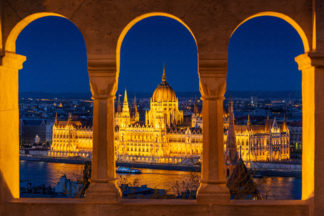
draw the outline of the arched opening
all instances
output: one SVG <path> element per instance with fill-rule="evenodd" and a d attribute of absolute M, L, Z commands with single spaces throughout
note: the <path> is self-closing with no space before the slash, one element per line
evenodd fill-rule
<path fill-rule="evenodd" d="M 62 15 L 54 13 L 37 13 L 24 18 L 13 28 L 8 37 L 5 46 L 5 56 L 12 56 L 13 61 L 4 63 L 9 69 L 17 63 L 14 58 L 21 58 L 21 54 L 28 58 L 18 76 L 18 69 L 7 75 L 12 83 L 11 88 L 15 91 L 11 93 L 12 110 L 7 114 L 7 118 L 14 120 L 8 134 L 16 137 L 8 149 L 8 154 L 2 159 L 6 160 L 1 168 L 12 197 L 19 198 L 19 177 L 20 176 L 22 192 L 29 193 L 28 190 L 40 189 L 43 183 L 48 193 L 48 186 L 54 189 L 61 176 L 71 171 L 68 167 L 47 163 L 42 161 L 31 164 L 28 159 L 32 157 L 45 157 L 49 155 L 59 157 L 64 155 L 77 156 L 85 155 L 84 152 L 63 153 L 64 150 L 76 150 L 75 146 L 68 147 L 61 142 L 57 144 L 57 151 L 52 152 L 52 138 L 62 138 L 58 135 L 53 136 L 53 128 L 55 124 L 55 114 L 59 113 L 59 120 L 68 121 L 67 112 L 77 114 L 77 103 L 72 102 L 73 98 L 79 100 L 78 94 L 82 91 L 87 94 L 84 99 L 90 102 L 89 81 L 87 70 L 85 44 L 82 35 L 75 25 Z M 24 160 L 19 164 L 19 152 Z M 38 197 L 33 194 L 25 194 L 21 197 L 27 196 Z M 32 183 L 32 188 L 27 189 L 27 183 Z M 6 171 L 8 162 L 10 165 L 10 172 Z M 53 176 L 57 181 L 50 182 Z M 40 197 L 49 197 L 44 194 L 40 194 Z M 78 173 L 80 169 L 76 168 Z"/>
<path fill-rule="evenodd" d="M 186 178 L 186 184 L 190 184 L 191 177 L 196 181 L 191 183 L 198 187 L 197 179 L 198 173 L 182 172 L 177 171 L 187 163 L 198 162 L 198 152 L 201 152 L 202 144 L 202 133 L 193 135 L 191 130 L 198 129 L 191 126 L 191 121 L 185 122 L 184 110 L 192 113 L 195 97 L 198 93 L 197 48 L 195 37 L 185 23 L 172 15 L 163 13 L 149 13 L 136 18 L 126 26 L 119 37 L 116 54 L 117 58 L 117 73 L 118 85 L 115 124 L 119 126 L 115 133 L 115 143 L 117 159 L 117 165 L 141 164 L 142 174 L 136 176 L 122 177 L 118 184 L 127 182 L 130 186 L 136 177 L 138 186 L 146 185 L 154 189 L 161 189 L 171 196 L 176 196 L 184 192 L 179 184 Z M 190 142 L 194 139 L 186 139 L 186 136 L 194 136 L 198 143 Z M 159 193 L 161 198 L 168 196 Z M 195 197 L 196 188 L 191 196 Z M 136 105 L 134 97 L 136 93 Z M 119 96 L 123 96 L 123 100 Z"/>
<path fill-rule="evenodd" d="M 307 74 L 303 72 L 302 77 L 295 62 L 303 53 L 307 53 L 310 49 L 307 37 L 303 30 L 296 22 L 286 15 L 274 12 L 262 12 L 249 17 L 239 24 L 232 33 L 228 53 L 228 63 L 227 96 L 231 95 L 234 105 L 237 126 L 241 131 L 235 129 L 236 135 L 249 137 L 248 146 L 237 146 L 237 151 L 243 151 L 241 155 L 247 158 L 242 158 L 245 163 L 256 167 L 260 162 L 271 168 L 277 162 L 282 169 L 286 164 L 297 163 L 295 170 L 286 170 L 297 173 L 292 174 L 295 180 L 287 179 L 288 185 L 284 186 L 288 189 L 294 188 L 292 196 L 279 197 L 275 194 L 277 187 L 267 189 L 273 195 L 265 194 L 268 199 L 298 199 L 306 197 L 305 182 L 313 184 L 310 176 L 305 178 L 305 164 L 306 159 L 303 151 L 303 160 L 299 154 L 299 159 L 294 158 L 293 145 L 287 141 L 294 137 L 295 127 L 309 127 L 313 128 L 310 116 L 313 108 L 313 103 L 306 104 L 313 96 L 309 92 L 311 85 L 310 79 L 311 73 Z M 256 184 L 274 184 L 279 181 L 261 181 L 255 178 Z M 306 137 L 312 143 L 311 135 L 303 133 L 303 141 Z M 281 185 L 285 183 L 285 178 L 281 178 L 279 173 L 277 173 Z M 254 139 L 261 139 L 262 144 L 257 145 Z M 306 146 L 306 153 L 311 156 L 310 151 Z M 304 178 L 301 189 L 301 174 Z M 242 134 L 246 127 L 248 133 Z M 261 191 L 265 188 L 260 185 Z M 242 91 L 239 95 L 236 91 Z"/>

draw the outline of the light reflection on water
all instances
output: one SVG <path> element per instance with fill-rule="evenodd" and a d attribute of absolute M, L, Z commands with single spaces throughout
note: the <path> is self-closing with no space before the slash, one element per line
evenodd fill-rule
<path fill-rule="evenodd" d="M 81 179 L 84 165 L 74 164 L 55 163 L 20 161 L 20 185 L 25 187 L 28 182 L 31 182 L 33 186 L 43 185 L 54 187 L 59 180 L 61 176 L 65 174 L 68 178 L 74 181 Z M 140 169 L 143 174 L 133 175 L 118 174 L 117 177 L 118 182 L 133 184 L 137 182 L 137 185 L 146 185 L 151 188 L 165 189 L 170 192 L 172 192 L 172 187 L 177 183 L 182 184 L 183 181 L 186 182 L 190 181 L 194 176 L 200 176 L 200 173 L 196 172 L 172 171 L 166 170 L 144 169 Z M 293 177 L 265 177 L 255 179 L 259 189 L 264 198 L 271 199 L 301 199 L 301 179 Z"/>

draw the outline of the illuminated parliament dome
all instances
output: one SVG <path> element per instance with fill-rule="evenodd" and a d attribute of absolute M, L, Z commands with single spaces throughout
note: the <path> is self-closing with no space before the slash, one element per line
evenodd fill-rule
<path fill-rule="evenodd" d="M 178 99 L 175 92 L 172 88 L 167 82 L 166 79 L 165 68 L 163 68 L 162 82 L 158 86 L 153 93 L 150 103 L 150 110 L 146 114 L 145 118 L 146 120 L 146 124 L 153 126 L 157 128 L 164 128 L 168 127 L 182 124 L 183 122 L 183 112 L 178 110 Z"/>
<path fill-rule="evenodd" d="M 162 81 L 158 86 L 153 93 L 152 100 L 152 102 L 176 102 L 177 100 L 177 98 L 175 92 L 172 88 L 166 81 L 165 68 L 163 70 Z"/>

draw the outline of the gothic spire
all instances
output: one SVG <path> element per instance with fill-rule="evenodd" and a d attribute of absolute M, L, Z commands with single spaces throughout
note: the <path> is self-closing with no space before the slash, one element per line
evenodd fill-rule
<path fill-rule="evenodd" d="M 282 127 L 282 129 L 285 133 L 286 132 L 288 128 L 286 119 L 286 115 L 284 115 L 284 119 Z"/>
<path fill-rule="evenodd" d="M 165 65 L 163 65 L 163 71 L 162 78 L 162 82 L 166 82 L 166 78 L 165 69 Z"/>
<path fill-rule="evenodd" d="M 58 122 L 58 116 L 56 111 L 55 122 L 55 126 Z"/>
<path fill-rule="evenodd" d="M 235 126 L 234 117 L 233 106 L 233 102 L 231 101 L 230 100 L 229 109 L 229 123 L 227 139 L 226 144 L 225 161 L 227 165 L 232 165 L 236 164 L 238 158 L 238 154 L 236 146 Z"/>
<path fill-rule="evenodd" d="M 121 106 L 120 97 L 120 93 L 118 96 L 117 112 L 120 113 L 122 111 Z"/>
<path fill-rule="evenodd" d="M 129 106 L 128 105 L 127 92 L 125 88 L 124 98 L 122 111 L 125 112 L 129 112 Z"/>
<path fill-rule="evenodd" d="M 198 105 L 196 96 L 195 95 L 194 109 L 194 114 L 197 115 L 198 115 L 199 111 L 198 109 Z"/>
<path fill-rule="evenodd" d="M 251 121 L 249 113 L 248 115 L 247 126 L 250 127 L 251 125 Z"/>
<path fill-rule="evenodd" d="M 68 116 L 68 123 L 71 123 L 72 119 L 72 115 L 69 111 Z"/>
<path fill-rule="evenodd" d="M 139 111 L 137 109 L 136 96 L 134 96 L 134 112 L 135 114 Z"/>

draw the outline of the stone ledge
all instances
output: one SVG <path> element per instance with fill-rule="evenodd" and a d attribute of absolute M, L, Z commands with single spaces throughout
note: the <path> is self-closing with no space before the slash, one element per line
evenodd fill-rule
<path fill-rule="evenodd" d="M 258 201 L 246 201 L 240 200 L 219 202 L 214 204 L 199 204 L 194 200 L 149 200 L 141 199 L 133 200 L 123 199 L 120 203 L 112 204 L 101 202 L 88 202 L 84 199 L 67 199 L 57 198 L 51 199 L 29 198 L 13 199 L 5 205 L 7 215 L 17 216 L 22 215 L 43 216 L 46 215 L 52 216 L 61 215 L 65 215 L 69 216 L 76 215 L 137 215 L 145 216 L 160 215 L 232 215 L 244 215 L 251 216 L 262 215 L 267 216 L 273 215 L 280 216 L 295 215 L 293 216 L 309 215 L 309 207 L 307 201 L 295 200 L 280 200 L 272 201 L 268 200 Z"/>

